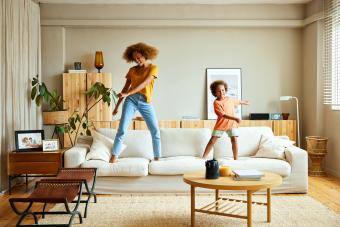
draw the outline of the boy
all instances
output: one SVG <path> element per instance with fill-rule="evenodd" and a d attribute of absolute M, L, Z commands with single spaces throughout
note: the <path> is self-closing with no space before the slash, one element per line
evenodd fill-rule
<path fill-rule="evenodd" d="M 235 116 L 235 107 L 239 105 L 248 105 L 250 102 L 242 100 L 238 100 L 225 96 L 228 89 L 226 82 L 222 81 L 223 80 L 219 80 L 214 82 L 210 85 L 210 89 L 212 93 L 216 98 L 214 102 L 214 110 L 217 116 L 217 120 L 213 130 L 212 135 L 207 145 L 203 154 L 202 158 L 206 159 L 210 151 L 216 142 L 218 138 L 220 138 L 225 131 L 231 140 L 234 160 L 237 160 L 238 158 L 237 135 L 238 137 L 237 127 L 241 120 Z"/>

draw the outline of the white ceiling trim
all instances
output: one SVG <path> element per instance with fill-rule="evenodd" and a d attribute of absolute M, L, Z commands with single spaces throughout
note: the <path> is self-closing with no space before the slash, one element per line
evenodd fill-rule
<path fill-rule="evenodd" d="M 195 4 L 218 5 L 241 4 L 305 4 L 313 0 L 35 0 L 41 3 L 52 4 Z"/>
<path fill-rule="evenodd" d="M 304 20 L 162 20 L 158 19 L 152 20 L 62 20 L 48 19 L 44 19 L 40 21 L 42 26 L 54 26 L 77 27 L 79 26 L 84 27 L 157 27 L 161 28 L 182 27 L 216 27 L 214 28 L 223 27 L 274 27 L 299 28 L 304 26 Z"/>

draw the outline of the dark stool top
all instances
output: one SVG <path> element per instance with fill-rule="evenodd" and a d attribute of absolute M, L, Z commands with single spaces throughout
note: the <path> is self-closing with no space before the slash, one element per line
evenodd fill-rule
<path fill-rule="evenodd" d="M 79 182 L 62 182 L 58 181 L 60 182 L 37 182 L 37 185 L 32 194 L 27 198 L 33 202 L 62 203 L 66 202 L 65 199 L 69 202 L 71 202 L 75 199 L 79 192 L 80 184 Z"/>
<path fill-rule="evenodd" d="M 88 182 L 92 181 L 95 176 L 95 168 L 61 168 L 58 173 L 56 178 L 59 179 L 66 179 L 81 180 L 85 180 Z"/>

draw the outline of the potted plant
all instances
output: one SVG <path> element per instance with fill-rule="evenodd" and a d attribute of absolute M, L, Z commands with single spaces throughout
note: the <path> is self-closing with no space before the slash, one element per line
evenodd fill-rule
<path fill-rule="evenodd" d="M 63 109 L 63 104 L 64 100 L 62 98 L 57 92 L 56 90 L 50 91 L 48 89 L 45 83 L 39 81 L 38 76 L 33 78 L 32 83 L 31 98 L 33 101 L 34 99 L 37 106 L 41 106 L 44 102 L 48 108 L 46 111 L 43 111 L 43 124 L 48 125 L 58 125 L 63 124 L 68 122 L 68 111 Z"/>
<path fill-rule="evenodd" d="M 93 124 L 89 121 L 88 116 L 89 111 L 102 100 L 105 103 L 110 106 L 111 102 L 111 96 L 115 103 L 118 98 L 117 93 L 110 88 L 106 88 L 101 82 L 97 82 L 91 86 L 91 87 L 85 94 L 87 97 L 86 109 L 82 112 L 76 111 L 70 116 L 68 116 L 68 111 L 63 109 L 63 103 L 64 101 L 60 95 L 55 90 L 50 92 L 44 83 L 39 81 L 38 77 L 34 77 L 32 82 L 31 99 L 36 101 L 37 106 L 41 106 L 43 102 L 47 103 L 49 107 L 49 111 L 43 113 L 43 120 L 44 124 L 48 124 L 57 125 L 56 129 L 60 133 L 67 133 L 72 147 L 74 145 L 79 135 L 91 135 L 91 129 L 94 128 Z"/>
<path fill-rule="evenodd" d="M 93 123 L 89 121 L 88 116 L 89 110 L 93 109 L 101 100 L 109 106 L 110 106 L 112 98 L 115 104 L 118 97 L 115 91 L 110 88 L 106 88 L 103 83 L 97 82 L 91 86 L 91 87 L 85 94 L 87 97 L 87 101 L 85 109 L 83 112 L 76 111 L 68 118 L 68 122 L 63 125 L 58 127 L 59 132 L 63 133 L 67 133 L 72 146 L 74 146 L 76 142 L 79 135 L 84 135 L 91 136 L 91 131 L 94 127 Z"/>

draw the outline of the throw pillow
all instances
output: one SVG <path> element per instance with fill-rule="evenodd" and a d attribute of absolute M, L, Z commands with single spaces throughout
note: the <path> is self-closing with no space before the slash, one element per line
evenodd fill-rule
<path fill-rule="evenodd" d="M 93 142 L 91 146 L 90 150 L 86 157 L 86 160 L 102 160 L 108 162 L 109 162 L 110 159 L 112 154 L 111 153 L 114 141 L 111 139 L 93 130 L 92 134 L 93 138 Z M 120 151 L 120 155 L 123 152 L 127 145 L 123 144 L 122 145 L 122 150 Z"/>
<path fill-rule="evenodd" d="M 285 156 L 284 149 L 290 146 L 295 142 L 285 139 L 283 139 L 274 137 L 270 137 L 263 135 L 262 134 L 261 138 L 258 152 L 255 155 L 255 157 L 260 157 L 269 158 L 280 159 L 285 160 Z"/>

